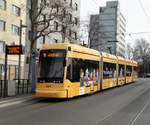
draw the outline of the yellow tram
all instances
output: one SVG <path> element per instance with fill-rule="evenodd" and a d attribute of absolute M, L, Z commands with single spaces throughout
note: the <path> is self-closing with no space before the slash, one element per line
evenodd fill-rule
<path fill-rule="evenodd" d="M 126 72 L 126 84 L 133 82 L 132 71 L 132 64 L 133 66 L 132 60 L 126 59 L 125 58 L 126 64 L 125 70 Z"/>
<path fill-rule="evenodd" d="M 125 73 L 126 69 L 125 71 L 126 62 L 124 58 L 123 57 L 119 57 L 118 55 L 117 60 L 117 68 L 118 68 L 117 72 L 118 70 L 117 74 L 118 78 L 117 76 L 118 82 L 118 86 L 124 85 L 126 82 L 126 73 L 125 75 L 126 71 Z"/>
<path fill-rule="evenodd" d="M 138 76 L 137 71 L 138 73 L 138 63 L 136 61 L 132 61 L 132 82 L 136 82 L 138 77 L 136 76 Z"/>
<path fill-rule="evenodd" d="M 106 89 L 114 87 L 135 81 L 137 80 L 137 64 L 135 61 L 127 60 L 123 58 L 114 56 L 110 54 L 105 53 L 101 53 L 98 51 L 92 49 L 77 45 L 66 43 L 57 43 L 53 44 L 45 44 L 40 52 L 39 63 L 39 70 L 38 81 L 36 85 L 36 92 L 35 96 L 37 97 L 60 98 L 71 98 L 82 95 L 89 94 Z M 133 72 L 132 71 L 133 69 L 134 73 L 129 76 L 129 71 Z"/>
<path fill-rule="evenodd" d="M 113 55 L 106 53 L 102 53 L 102 59 L 101 61 L 103 65 L 102 67 L 103 71 L 102 84 L 102 89 L 106 89 L 111 88 L 117 86 L 117 57 Z"/>

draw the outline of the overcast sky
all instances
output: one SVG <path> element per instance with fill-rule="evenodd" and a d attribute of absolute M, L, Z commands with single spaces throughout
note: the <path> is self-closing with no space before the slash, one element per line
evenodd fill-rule
<path fill-rule="evenodd" d="M 127 34 L 131 33 L 144 32 L 150 32 L 150 0 L 119 0 L 120 3 L 120 7 L 121 11 L 126 19 L 126 26 Z M 81 0 L 81 20 L 87 20 L 90 14 L 98 14 L 99 12 L 99 6 L 104 6 L 106 5 L 106 1 L 112 1 L 110 0 Z M 144 38 L 148 41 L 150 42 L 150 33 L 147 33 L 143 34 L 132 34 L 130 38 L 128 34 L 126 37 L 126 41 L 131 43 L 131 42 L 138 38 Z"/>

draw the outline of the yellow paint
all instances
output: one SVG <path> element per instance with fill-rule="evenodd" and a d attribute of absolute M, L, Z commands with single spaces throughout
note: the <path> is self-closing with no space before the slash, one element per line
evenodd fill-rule
<path fill-rule="evenodd" d="M 36 96 L 38 97 L 63 98 L 72 98 L 78 96 L 80 96 L 80 94 L 90 94 L 95 92 L 100 91 L 100 83 L 97 85 L 89 84 L 88 86 L 80 87 L 80 82 L 73 83 L 70 81 L 66 79 L 67 74 L 67 67 L 65 67 L 64 72 L 64 82 L 62 83 L 57 84 L 55 83 L 41 83 L 43 84 L 38 83 L 36 89 Z M 100 53 L 98 51 L 87 48 L 77 45 L 75 45 L 67 43 L 58 43 L 56 44 L 49 44 L 43 45 L 43 48 L 44 50 L 49 49 L 63 49 L 67 50 L 67 53 L 66 58 L 77 58 L 81 59 L 90 60 L 100 61 L 102 56 L 102 60 L 105 62 L 113 63 L 117 65 L 118 67 L 118 64 L 129 65 L 134 66 L 132 65 L 137 65 L 137 63 L 130 60 L 127 60 L 121 57 L 117 57 L 103 52 L 101 56 Z M 126 83 L 129 83 L 135 80 L 136 80 L 136 76 L 132 77 L 124 77 L 104 79 L 102 81 L 102 90 L 110 88 L 115 87 L 118 85 L 124 85 L 126 80 Z M 101 73 L 103 72 L 101 68 L 100 69 Z M 69 48 L 69 52 L 68 50 Z"/>
<path fill-rule="evenodd" d="M 119 77 L 118 80 L 118 85 L 120 86 L 125 84 L 125 77 Z"/>
<path fill-rule="evenodd" d="M 106 89 L 111 88 L 117 86 L 117 79 L 109 78 L 111 79 L 103 79 L 102 88 L 102 89 Z"/>
<path fill-rule="evenodd" d="M 127 76 L 126 79 L 126 84 L 133 82 L 132 80 L 132 76 Z"/>

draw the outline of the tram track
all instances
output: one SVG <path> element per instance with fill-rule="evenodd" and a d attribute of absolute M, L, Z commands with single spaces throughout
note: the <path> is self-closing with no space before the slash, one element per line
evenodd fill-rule
<path fill-rule="evenodd" d="M 150 87 L 143 89 L 139 94 L 134 97 L 135 98 L 131 100 L 127 103 L 126 103 L 119 108 L 118 110 L 108 113 L 104 118 L 99 121 L 97 125 L 115 125 L 113 124 L 120 125 L 135 125 L 136 122 L 140 117 L 146 108 L 149 106 L 150 102 Z M 130 115 L 130 117 L 130 118 L 123 117 L 123 116 L 127 116 L 128 113 L 128 115 L 130 114 L 132 114 L 132 116 Z M 127 123 L 125 123 L 122 121 L 123 123 L 124 124 L 119 124 L 122 122 L 120 121 L 123 120 Z M 136 104 L 137 103 L 137 106 L 137 107 L 132 106 Z M 138 104 L 137 102 L 140 101 L 142 102 Z M 133 108 L 137 109 L 135 111 Z M 117 116 L 118 118 L 118 120 L 117 121 Z M 123 119 L 119 119 L 119 118 L 121 118 Z M 132 109 L 134 110 L 133 112 Z M 126 121 L 124 120 L 127 119 Z M 122 115 L 122 117 L 120 116 Z"/>
<path fill-rule="evenodd" d="M 88 96 L 79 97 L 69 100 L 64 100 L 38 99 L 34 99 L 24 103 L 7 107 L 0 109 L 0 116 L 0 125 L 9 125 L 10 123 L 15 124 L 22 121 L 22 125 L 30 124 L 35 125 L 46 125 L 50 124 L 55 125 L 107 125 L 136 125 L 136 122 L 140 119 L 142 114 L 148 106 L 150 102 L 148 104 L 150 93 L 150 87 L 149 80 L 145 80 L 141 79 L 139 82 L 120 87 L 118 87 Z"/>

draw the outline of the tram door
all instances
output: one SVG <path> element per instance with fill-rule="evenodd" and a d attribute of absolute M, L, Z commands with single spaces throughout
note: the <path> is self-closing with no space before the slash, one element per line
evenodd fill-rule
<path fill-rule="evenodd" d="M 95 84 L 91 83 L 90 88 L 91 91 L 94 91 L 94 85 Z"/>

